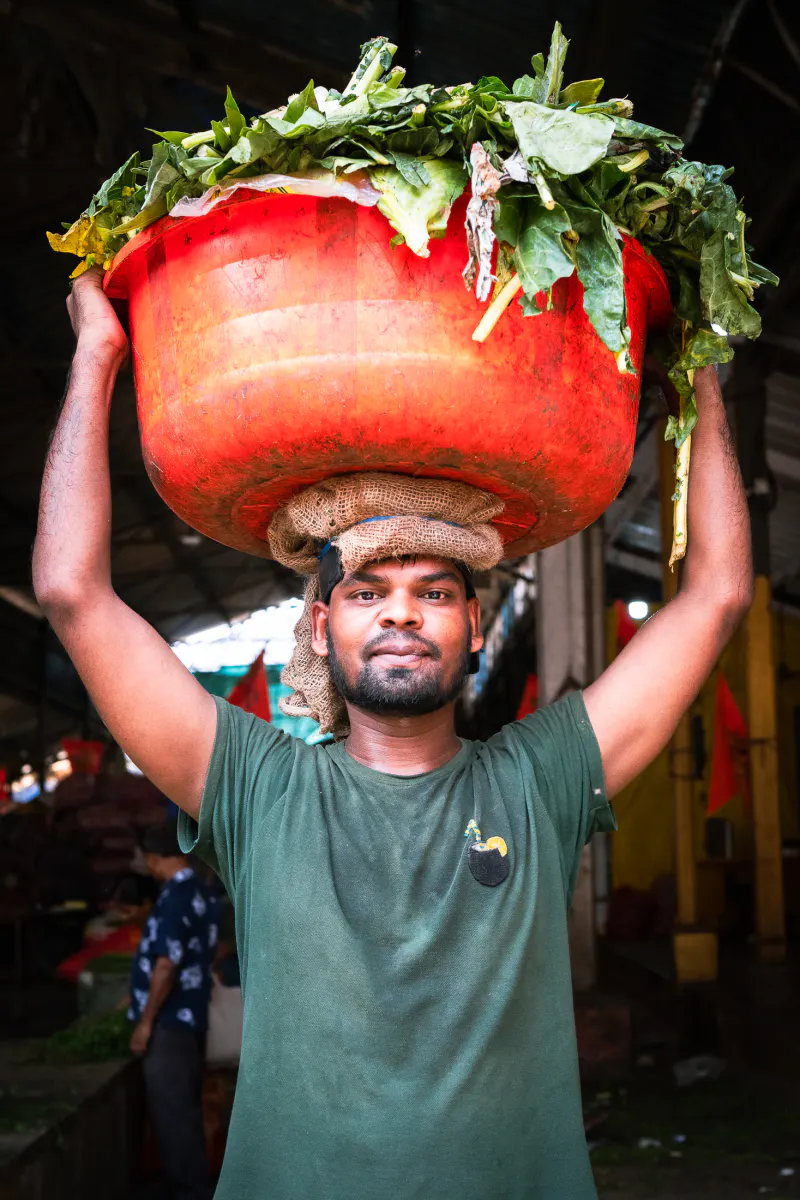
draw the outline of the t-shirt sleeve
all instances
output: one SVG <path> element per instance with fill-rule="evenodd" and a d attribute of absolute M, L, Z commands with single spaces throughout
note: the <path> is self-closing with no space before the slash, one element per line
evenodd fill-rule
<path fill-rule="evenodd" d="M 560 845 L 568 897 L 572 895 L 584 846 L 596 831 L 614 831 L 617 827 L 615 815 L 607 797 L 600 749 L 587 713 L 581 692 L 575 692 L 509 726 L 499 735 L 516 743 L 523 761 L 527 759 L 533 771 L 537 792 L 555 830 Z"/>
<path fill-rule="evenodd" d="M 197 822 L 185 813 L 180 813 L 178 824 L 179 842 L 184 853 L 196 853 L 213 868 L 222 880 L 230 896 L 234 895 L 249 860 L 254 834 L 269 811 L 284 795 L 297 755 L 314 752 L 301 741 L 215 696 L 217 707 L 217 730 Z"/>

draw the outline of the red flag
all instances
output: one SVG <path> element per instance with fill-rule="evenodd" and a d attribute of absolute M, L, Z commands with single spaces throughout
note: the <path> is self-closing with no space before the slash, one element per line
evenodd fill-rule
<path fill-rule="evenodd" d="M 522 697 L 519 704 L 516 719 L 519 720 L 535 712 L 538 706 L 538 676 L 534 674 L 529 674 L 526 681 Z"/>
<path fill-rule="evenodd" d="M 61 745 L 66 752 L 74 772 L 98 776 L 105 748 L 105 743 L 98 741 L 93 741 L 69 738 L 61 738 Z"/>
<path fill-rule="evenodd" d="M 262 650 L 247 672 L 235 685 L 227 698 L 229 703 L 257 716 L 266 721 L 271 721 L 271 714 L 264 661 L 264 651 Z"/>
<path fill-rule="evenodd" d="M 622 600 L 618 599 L 613 603 L 617 616 L 617 632 L 616 639 L 618 652 L 625 648 L 639 629 L 639 624 L 631 618 L 627 607 Z"/>
<path fill-rule="evenodd" d="M 747 723 L 738 707 L 721 669 L 718 671 L 717 684 L 712 762 L 707 811 L 709 816 L 718 811 L 735 796 L 742 796 L 749 805 L 750 799 L 748 768 L 748 749 L 749 733 Z"/>

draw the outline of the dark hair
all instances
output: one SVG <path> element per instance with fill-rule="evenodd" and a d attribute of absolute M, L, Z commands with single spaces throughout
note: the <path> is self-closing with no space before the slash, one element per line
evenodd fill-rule
<path fill-rule="evenodd" d="M 183 853 L 178 843 L 177 826 L 174 821 L 167 821 L 162 824 L 149 827 L 145 831 L 142 842 L 142 849 L 145 854 L 151 854 L 161 858 L 182 857 Z"/>

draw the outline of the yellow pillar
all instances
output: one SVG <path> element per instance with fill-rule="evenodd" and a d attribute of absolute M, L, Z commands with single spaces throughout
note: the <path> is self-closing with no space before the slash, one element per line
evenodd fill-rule
<path fill-rule="evenodd" d="M 755 598 L 746 622 L 748 713 L 750 738 L 750 763 L 754 826 L 755 858 L 756 929 L 758 955 L 763 961 L 782 962 L 786 955 L 778 762 L 775 673 L 770 603 L 771 585 L 768 576 L 758 575 L 755 582 Z"/>
<path fill-rule="evenodd" d="M 713 981 L 717 976 L 717 941 L 716 934 L 697 930 L 698 912 L 698 895 L 695 838 L 695 804 L 690 716 L 688 712 L 681 719 L 669 749 L 675 826 L 675 855 L 677 902 L 676 928 L 673 940 L 673 949 L 676 977 L 679 984 Z M 660 467 L 663 598 L 665 603 L 675 596 L 678 586 L 678 568 L 672 572 L 668 565 L 672 540 L 675 443 L 660 441 Z"/>

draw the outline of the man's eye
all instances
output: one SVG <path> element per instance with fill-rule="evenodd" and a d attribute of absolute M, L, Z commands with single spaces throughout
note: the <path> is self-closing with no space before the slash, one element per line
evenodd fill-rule
<path fill-rule="evenodd" d="M 437 600 L 447 598 L 448 593 L 443 590 L 437 589 L 429 589 L 424 595 L 425 598 L 432 600 Z"/>
<path fill-rule="evenodd" d="M 362 590 L 354 594 L 354 598 L 367 601 L 371 601 L 377 597 L 377 593 L 365 590 Z"/>

